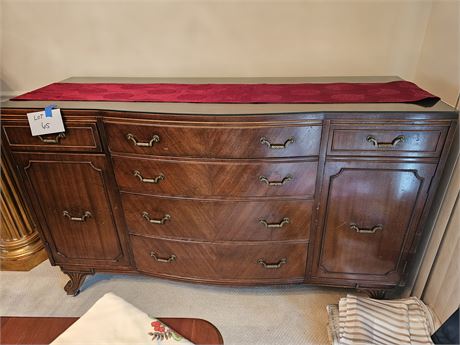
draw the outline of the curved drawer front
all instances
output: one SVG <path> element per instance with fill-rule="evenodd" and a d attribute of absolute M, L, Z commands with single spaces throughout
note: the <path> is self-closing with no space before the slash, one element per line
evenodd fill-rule
<path fill-rule="evenodd" d="M 215 269 L 215 262 L 216 254 L 215 247 L 209 244 L 178 241 L 153 239 L 140 236 L 130 235 L 135 262 L 137 269 L 144 272 L 177 277 L 183 277 L 203 279 L 215 279 L 217 276 Z"/>
<path fill-rule="evenodd" d="M 248 161 L 225 161 L 215 162 L 211 161 L 167 160 L 114 156 L 113 160 L 117 182 L 121 190 L 126 191 L 162 195 L 200 197 L 212 196 L 247 197 L 292 196 L 312 197 L 314 193 L 316 179 L 317 161 L 305 160 L 284 160 L 252 162 Z"/>
<path fill-rule="evenodd" d="M 144 272 L 175 277 L 209 280 L 232 281 L 257 281 L 269 283 L 298 280 L 303 281 L 305 272 L 307 251 L 305 243 L 287 244 L 274 243 L 270 244 L 218 244 L 154 239 L 132 235 L 131 239 L 137 269 Z"/>
<path fill-rule="evenodd" d="M 271 126 L 235 127 L 189 126 L 144 124 L 122 123 L 116 123 L 108 121 L 105 125 L 110 150 L 115 153 L 136 153 L 146 155 L 185 157 L 227 158 L 251 158 L 313 156 L 318 155 L 321 135 L 321 123 L 307 126 L 297 126 L 275 127 Z"/>
<path fill-rule="evenodd" d="M 216 231 L 218 240 L 227 241 L 270 241 L 293 240 L 308 240 L 310 233 L 310 225 L 313 200 L 296 200 L 294 201 L 281 201 L 247 202 L 238 201 L 226 202 L 216 202 L 214 206 Z"/>
<path fill-rule="evenodd" d="M 130 233 L 169 238 L 202 240 L 255 241 L 286 240 L 305 240 L 309 237 L 312 206 L 313 201 L 309 200 L 281 201 L 203 201 L 197 200 L 164 198 L 127 194 L 123 193 L 122 199 L 125 216 Z"/>
<path fill-rule="evenodd" d="M 331 128 L 332 133 L 328 149 L 328 155 L 369 156 L 402 156 L 425 157 L 438 157 L 440 156 L 449 126 L 393 126 L 389 125 L 383 126 L 349 126 L 333 125 Z"/>
<path fill-rule="evenodd" d="M 215 238 L 213 211 L 213 202 L 180 199 L 158 198 L 158 197 L 135 195 L 122 193 L 122 200 L 125 217 L 129 233 L 136 234 L 181 239 L 211 240 Z"/>
<path fill-rule="evenodd" d="M 285 244 L 273 243 L 271 244 L 226 244 L 218 245 L 219 260 L 217 264 L 219 274 L 222 279 L 261 280 L 275 281 L 281 279 L 291 280 L 296 279 L 303 280 L 305 273 L 307 253 L 307 247 L 305 243 L 295 244 Z"/>
<path fill-rule="evenodd" d="M 58 133 L 40 136 L 32 136 L 30 129 L 27 123 L 4 124 L 2 128 L 9 146 L 14 150 L 47 151 L 90 151 L 97 152 L 101 151 L 101 147 L 95 123 L 74 123 L 66 121 L 65 125 L 66 131 L 63 133 Z"/>

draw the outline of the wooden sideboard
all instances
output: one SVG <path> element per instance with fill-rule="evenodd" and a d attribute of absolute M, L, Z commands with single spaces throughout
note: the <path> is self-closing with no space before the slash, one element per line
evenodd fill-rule
<path fill-rule="evenodd" d="M 190 104 L 91 102 L 55 102 L 62 112 L 67 132 L 32 138 L 25 114 L 42 108 L 50 102 L 10 101 L 2 104 L 2 144 L 17 169 L 22 188 L 52 263 L 59 266 L 71 278 L 65 288 L 68 294 L 77 294 L 86 275 L 99 272 L 141 273 L 159 277 L 206 283 L 240 285 L 299 283 L 349 287 L 370 291 L 376 296 L 389 289 L 402 286 L 421 236 L 426 236 L 424 226 L 457 126 L 458 112 L 441 101 L 431 106 L 419 104 Z M 281 82 L 277 78 L 252 82 Z M 311 81 L 297 78 L 285 82 Z M 374 78 L 376 82 L 392 78 Z"/>

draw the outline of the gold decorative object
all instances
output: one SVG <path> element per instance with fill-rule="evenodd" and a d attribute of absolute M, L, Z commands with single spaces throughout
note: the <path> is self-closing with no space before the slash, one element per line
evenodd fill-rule
<path fill-rule="evenodd" d="M 11 270 L 28 271 L 45 260 L 47 256 L 40 238 L 31 221 L 31 218 L 17 187 L 17 182 L 7 158 L 2 149 L 1 160 L 1 217 L 0 240 L 0 266 L 2 270 Z"/>

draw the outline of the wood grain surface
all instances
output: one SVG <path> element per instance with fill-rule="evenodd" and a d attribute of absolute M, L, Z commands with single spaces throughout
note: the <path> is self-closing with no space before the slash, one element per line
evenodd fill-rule
<path fill-rule="evenodd" d="M 206 200 L 160 197 L 122 193 L 122 201 L 129 232 L 134 234 L 147 235 L 166 238 L 219 241 L 267 241 L 290 240 L 307 240 L 309 235 L 313 200 L 305 200 L 262 201 Z"/>
<path fill-rule="evenodd" d="M 137 268 L 142 271 L 158 275 L 170 275 L 175 277 L 211 280 L 245 280 L 258 281 L 262 284 L 286 282 L 302 279 L 305 270 L 307 250 L 306 242 L 290 243 L 275 242 L 263 243 L 257 242 L 243 243 L 217 243 L 211 244 L 204 242 L 158 239 L 141 236 L 131 236 L 131 240 Z"/>
<path fill-rule="evenodd" d="M 40 136 L 31 137 L 31 132 L 27 121 L 14 121 L 2 127 L 6 139 L 12 150 L 48 151 L 64 151 L 68 152 L 79 151 L 101 152 L 101 146 L 97 128 L 95 122 L 79 121 L 66 121 L 64 137 L 58 133 Z"/>
<path fill-rule="evenodd" d="M 28 345 L 49 344 L 53 341 L 76 321 L 78 317 L 0 317 L 0 344 L 5 345 Z M 201 344 L 218 345 L 223 344 L 223 339 L 216 327 L 207 321 L 201 319 L 181 318 L 161 318 L 159 320 L 195 344 Z"/>
<path fill-rule="evenodd" d="M 255 161 L 202 161 L 197 161 L 173 159 L 151 159 L 136 157 L 114 156 L 113 160 L 116 178 L 121 191 L 136 192 L 147 192 L 158 195 L 200 197 L 256 197 L 283 196 L 306 197 L 313 196 L 316 180 L 317 161 L 308 159 L 297 160 Z M 156 184 L 144 179 L 154 179 L 163 176 Z M 271 185 L 260 180 L 262 176 L 270 183 L 281 185 Z M 144 181 L 134 175 L 137 170 Z"/>
<path fill-rule="evenodd" d="M 116 153 L 134 153 L 147 155 L 189 157 L 220 158 L 255 158 L 280 157 L 313 156 L 318 154 L 321 130 L 321 122 L 313 121 L 314 126 L 307 126 L 293 125 L 285 127 L 277 127 L 252 123 L 241 124 L 237 126 L 230 124 L 211 124 L 207 125 L 168 123 L 155 122 L 151 123 L 129 121 L 117 122 L 110 121 L 105 123 L 110 151 Z M 150 146 L 137 146 L 136 143 L 141 145 L 148 144 L 156 134 L 158 141 Z M 126 139 L 130 133 L 133 139 Z M 263 137 L 266 141 L 260 142 Z"/>
<path fill-rule="evenodd" d="M 26 113 L 41 109 L 41 102 L 8 102 L 2 109 L 2 148 L 11 156 L 19 174 L 20 186 L 53 264 L 58 264 L 71 278 L 65 289 L 70 294 L 76 294 L 86 275 L 102 272 L 138 272 L 166 278 L 222 284 L 306 283 L 367 289 L 376 295 L 383 295 L 373 290 L 394 288 L 403 283 L 421 238 L 430 235 L 423 232 L 457 126 L 458 111 L 444 104 L 338 104 L 334 105 L 212 104 L 148 104 L 101 102 L 58 102 L 69 135 L 57 144 L 43 142 L 25 133 Z M 87 210 L 91 215 L 80 221 L 71 218 L 82 218 Z M 307 82 L 312 79 L 296 78 L 294 82 Z M 392 78 L 366 78 L 377 82 Z M 358 81 L 355 77 L 340 81 Z"/>

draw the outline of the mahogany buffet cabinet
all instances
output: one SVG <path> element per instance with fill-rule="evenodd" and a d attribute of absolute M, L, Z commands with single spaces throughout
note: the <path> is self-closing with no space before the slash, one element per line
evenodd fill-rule
<path fill-rule="evenodd" d="M 32 137 L 25 113 L 43 110 L 51 101 L 7 101 L 2 104 L 2 145 L 13 162 L 35 222 L 53 265 L 58 265 L 70 278 L 64 290 L 71 295 L 76 295 L 86 276 L 99 272 L 137 273 L 192 282 L 237 285 L 301 283 L 357 288 L 377 295 L 403 285 L 420 238 L 427 235 L 423 230 L 457 126 L 458 111 L 441 101 L 431 105 L 410 103 L 300 104 L 229 104 L 96 102 L 69 101 L 55 102 L 62 111 L 66 132 Z M 228 82 L 390 81 L 396 78 L 345 78 L 223 79 Z M 223 80 L 181 79 L 135 79 L 106 78 L 102 81 L 145 82 L 219 82 Z M 73 82 L 101 81 L 97 79 L 69 78 Z"/>

